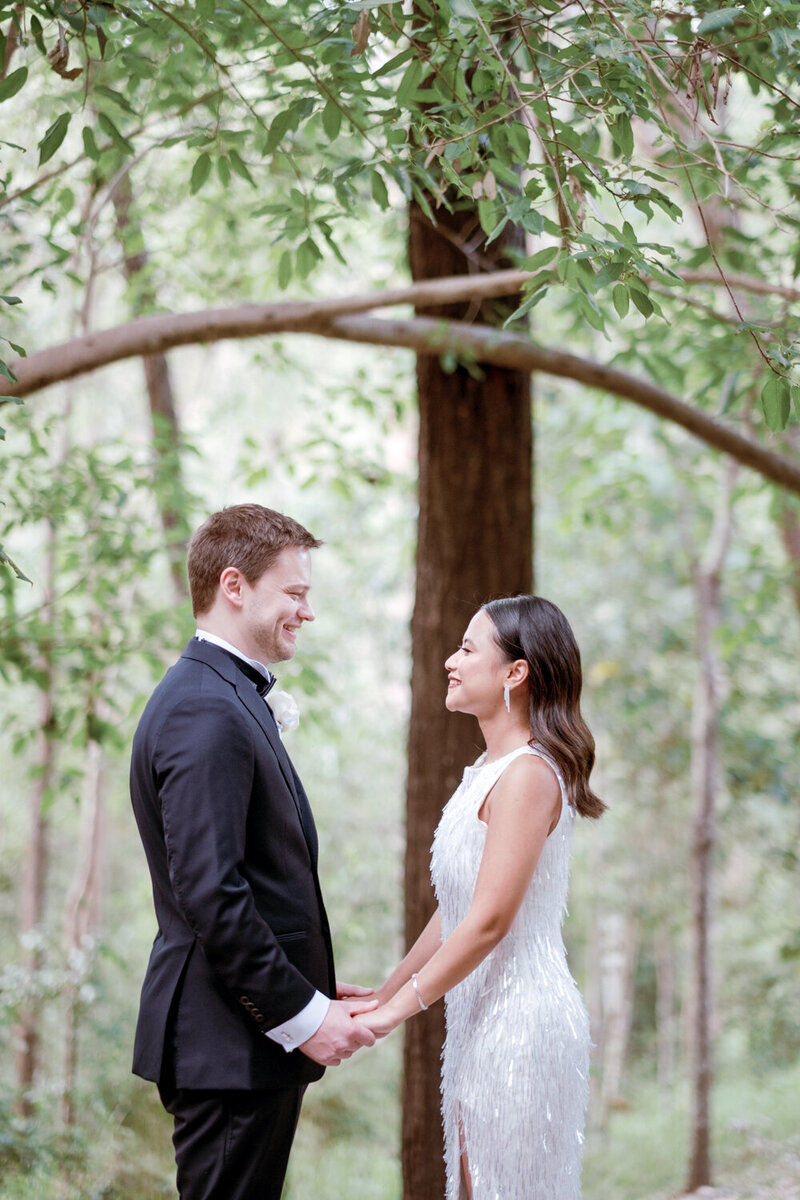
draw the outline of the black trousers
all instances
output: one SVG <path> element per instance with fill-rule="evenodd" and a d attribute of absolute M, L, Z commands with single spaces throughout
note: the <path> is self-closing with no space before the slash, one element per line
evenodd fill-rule
<path fill-rule="evenodd" d="M 298 1120 L 305 1087 L 265 1091 L 209 1091 L 163 1087 L 159 1088 L 163 1105 L 174 1118 L 173 1142 L 177 1167 L 177 1188 L 181 1200 L 280 1200 L 290 1151 Z"/>

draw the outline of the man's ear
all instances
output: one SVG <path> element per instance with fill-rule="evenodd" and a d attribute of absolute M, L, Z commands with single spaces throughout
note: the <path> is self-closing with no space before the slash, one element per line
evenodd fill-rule
<path fill-rule="evenodd" d="M 237 567 L 229 566 L 222 571 L 219 581 L 220 594 L 235 608 L 241 608 L 243 601 L 243 585 L 245 581 L 241 571 Z"/>

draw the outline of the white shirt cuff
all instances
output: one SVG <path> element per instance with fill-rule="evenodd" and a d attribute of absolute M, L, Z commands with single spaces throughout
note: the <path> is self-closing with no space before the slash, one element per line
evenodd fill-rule
<path fill-rule="evenodd" d="M 282 1046 L 287 1053 L 301 1045 L 316 1033 L 326 1017 L 330 1004 L 330 999 L 318 990 L 303 1010 L 282 1024 L 272 1029 L 265 1031 L 265 1035 Z"/>

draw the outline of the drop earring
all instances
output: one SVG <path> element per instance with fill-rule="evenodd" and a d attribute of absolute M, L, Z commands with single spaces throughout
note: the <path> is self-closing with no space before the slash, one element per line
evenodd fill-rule
<path fill-rule="evenodd" d="M 506 709 L 510 714 L 510 685 L 506 684 L 503 691 L 504 699 Z"/>

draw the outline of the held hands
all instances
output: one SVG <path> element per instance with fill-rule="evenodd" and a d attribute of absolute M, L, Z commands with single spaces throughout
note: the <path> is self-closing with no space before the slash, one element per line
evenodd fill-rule
<path fill-rule="evenodd" d="M 375 1038 L 382 1038 L 386 1036 L 402 1022 L 404 1018 L 395 1012 L 389 1003 L 378 1006 L 374 1011 L 363 1012 L 356 1017 L 357 1023 L 373 1034 Z"/>
<path fill-rule="evenodd" d="M 376 1038 L 382 1038 L 386 1036 L 412 1014 L 406 1010 L 409 1005 L 401 1003 L 407 999 L 403 993 L 386 993 L 382 987 L 375 995 L 375 1002 L 377 1007 L 373 1006 L 372 1010 L 365 1010 L 356 1017 L 357 1022 L 373 1033 Z"/>
<path fill-rule="evenodd" d="M 367 1013 L 376 1007 L 378 1002 L 373 996 L 372 989 L 362 987 L 337 981 L 337 999 L 331 1002 L 326 1016 L 316 1033 L 298 1048 L 314 1061 L 324 1066 L 339 1065 L 342 1060 L 351 1057 L 360 1047 L 373 1045 L 377 1037 L 374 1033 L 354 1019 L 354 1015 Z"/>

